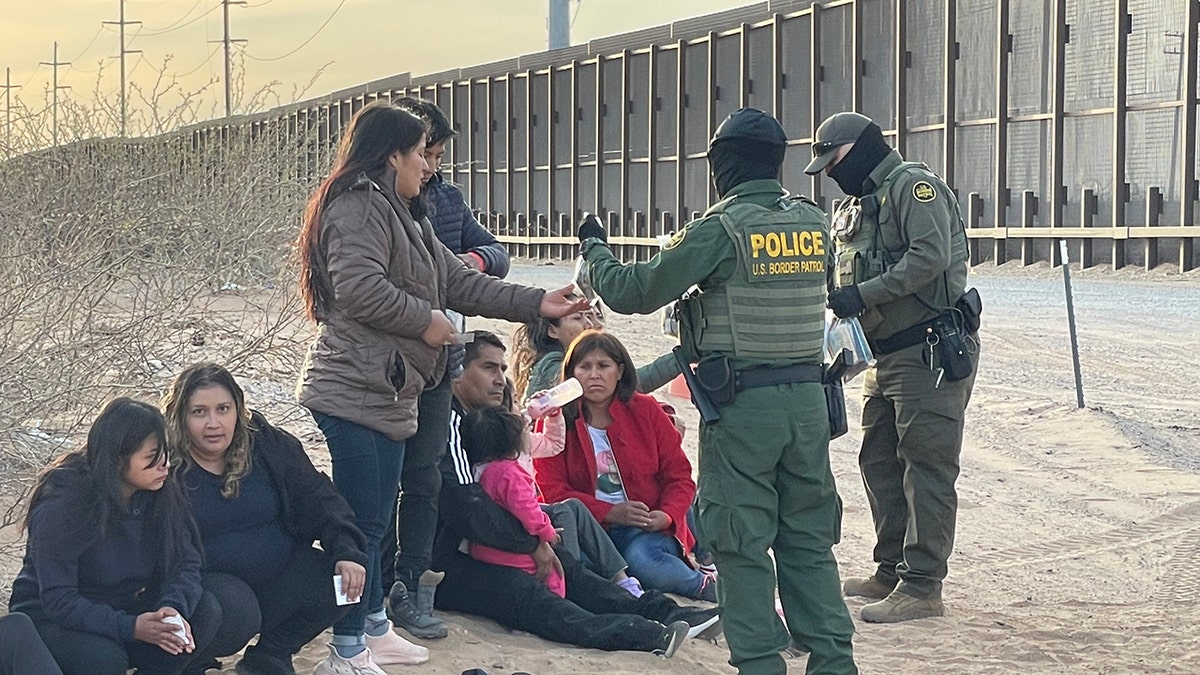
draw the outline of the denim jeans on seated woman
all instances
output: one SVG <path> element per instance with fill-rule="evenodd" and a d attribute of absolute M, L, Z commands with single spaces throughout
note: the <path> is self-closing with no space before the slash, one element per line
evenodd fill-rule
<path fill-rule="evenodd" d="M 689 566 L 681 557 L 681 545 L 672 535 L 662 532 L 646 532 L 634 526 L 609 526 L 608 533 L 613 542 L 628 564 L 627 574 L 638 578 L 643 588 L 674 593 L 691 598 L 698 597 L 703 584 L 703 574 Z"/>
<path fill-rule="evenodd" d="M 358 636 L 363 634 L 367 614 L 382 611 L 384 604 L 380 564 L 380 552 L 383 538 L 395 511 L 405 447 L 404 441 L 395 441 L 380 433 L 359 424 L 313 411 L 313 416 L 326 439 L 332 463 L 332 479 L 338 491 L 355 512 L 355 523 L 367 540 L 365 552 L 368 563 L 363 599 L 332 627 L 335 635 Z"/>

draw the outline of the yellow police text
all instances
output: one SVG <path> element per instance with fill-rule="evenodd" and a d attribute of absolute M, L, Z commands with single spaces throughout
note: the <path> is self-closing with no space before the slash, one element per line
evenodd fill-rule
<path fill-rule="evenodd" d="M 808 257 L 825 255 L 825 250 L 822 232 L 803 231 L 801 232 L 779 233 L 773 232 L 764 234 L 752 232 L 749 236 L 752 258 L 758 258 L 761 252 L 765 252 L 769 258 L 804 256 Z"/>

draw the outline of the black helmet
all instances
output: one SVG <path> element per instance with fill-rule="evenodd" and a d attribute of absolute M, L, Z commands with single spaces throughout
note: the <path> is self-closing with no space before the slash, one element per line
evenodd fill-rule
<path fill-rule="evenodd" d="M 824 120 L 814 134 L 812 148 L 813 158 L 804 170 L 808 174 L 817 174 L 827 167 L 836 155 L 836 151 L 840 146 L 856 142 L 866 128 L 873 123 L 870 118 L 855 112 L 839 112 Z"/>
<path fill-rule="evenodd" d="M 770 146 L 786 147 L 787 137 L 780 123 L 768 113 L 752 108 L 742 108 L 729 115 L 717 128 L 710 142 L 710 149 L 718 142 L 737 140 L 750 141 Z"/>

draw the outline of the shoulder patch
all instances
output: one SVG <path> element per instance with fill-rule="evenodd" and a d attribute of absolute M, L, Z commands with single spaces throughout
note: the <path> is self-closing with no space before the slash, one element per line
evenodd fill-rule
<path fill-rule="evenodd" d="M 685 238 L 688 231 L 686 226 L 675 233 L 663 247 L 664 250 L 670 250 L 680 245 Z"/>
<path fill-rule="evenodd" d="M 935 188 L 928 181 L 922 180 L 915 183 L 912 188 L 912 192 L 913 198 L 922 203 L 927 203 L 932 202 L 936 199 L 937 195 Z"/>

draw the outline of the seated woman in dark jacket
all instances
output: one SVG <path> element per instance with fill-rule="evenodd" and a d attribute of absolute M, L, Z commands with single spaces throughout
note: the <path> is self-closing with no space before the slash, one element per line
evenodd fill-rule
<path fill-rule="evenodd" d="M 30 498 L 26 552 L 21 571 L 14 582 L 9 611 L 28 614 L 63 672 L 69 675 L 124 675 L 130 667 L 157 675 L 181 673 L 209 643 L 216 628 L 218 610 L 212 597 L 202 592 L 196 531 L 176 479 L 169 471 L 164 419 L 153 406 L 124 397 L 110 402 L 91 426 L 84 450 L 65 454 L 41 475 Z"/>
<path fill-rule="evenodd" d="M 194 365 L 180 374 L 163 401 L 172 448 L 182 459 L 181 481 L 198 523 L 205 552 L 204 587 L 215 596 L 222 609 L 222 626 L 203 658 L 226 656 L 240 651 L 257 632 L 260 639 L 246 651 L 238 667 L 238 673 L 292 673 L 291 657 L 347 611 L 336 603 L 332 575 L 341 575 L 345 594 L 356 600 L 363 592 L 366 559 L 363 536 L 354 525 L 353 514 L 328 477 L 316 470 L 295 437 L 269 424 L 263 416 L 246 408 L 243 391 L 226 368 L 209 363 Z M 426 648 L 409 644 L 411 664 L 428 659 Z M 312 547 L 319 540 L 322 550 Z"/>

